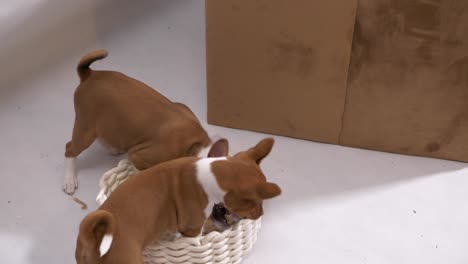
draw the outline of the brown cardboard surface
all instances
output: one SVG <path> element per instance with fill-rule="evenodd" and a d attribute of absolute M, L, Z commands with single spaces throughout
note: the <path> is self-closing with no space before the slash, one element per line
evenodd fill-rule
<path fill-rule="evenodd" d="M 206 0 L 207 71 L 208 93 L 208 123 L 213 124 L 331 143 L 338 143 L 345 100 L 347 76 L 357 1 L 353 0 L 310 1 L 306 0 Z"/>
<path fill-rule="evenodd" d="M 375 150 L 463 161 L 468 161 L 468 1 L 460 0 L 358 0 L 309 1 L 265 0 L 206 0 L 207 34 L 208 122 L 213 124 Z"/>
<path fill-rule="evenodd" d="M 344 145 L 400 153 L 457 160 L 468 161 L 468 1 L 460 0 L 442 0 L 434 1 L 412 0 L 359 0 L 357 18 L 353 44 L 346 106 L 342 134 L 339 142 Z"/>

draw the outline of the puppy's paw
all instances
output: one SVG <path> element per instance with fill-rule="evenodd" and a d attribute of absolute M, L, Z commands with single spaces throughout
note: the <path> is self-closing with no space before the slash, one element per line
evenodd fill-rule
<path fill-rule="evenodd" d="M 65 173 L 63 187 L 63 191 L 68 194 L 73 194 L 76 188 L 78 188 L 78 182 L 76 174 L 76 158 L 66 158 L 65 161 Z"/>
<path fill-rule="evenodd" d="M 63 187 L 62 187 L 64 192 L 71 195 L 72 194 L 74 193 L 78 186 L 78 182 L 76 178 L 76 177 L 66 175 L 64 179 Z"/>

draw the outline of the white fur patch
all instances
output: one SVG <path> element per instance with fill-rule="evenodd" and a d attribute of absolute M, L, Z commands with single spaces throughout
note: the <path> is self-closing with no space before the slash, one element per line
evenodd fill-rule
<path fill-rule="evenodd" d="M 78 182 L 76 174 L 76 158 L 71 157 L 67 157 L 66 159 L 65 157 L 65 171 L 63 189 L 67 194 L 73 194 L 75 190 L 78 186 Z"/>
<path fill-rule="evenodd" d="M 224 196 L 226 192 L 220 188 L 214 174 L 213 174 L 211 166 L 213 162 L 221 160 L 226 160 L 226 157 L 219 157 L 217 158 L 203 158 L 197 161 L 196 164 L 197 178 L 199 183 L 200 183 L 208 197 L 209 202 L 207 206 L 204 211 L 205 211 L 205 216 L 208 217 L 210 216 L 214 204 L 223 202 Z"/>
<path fill-rule="evenodd" d="M 105 234 L 101 242 L 100 248 L 99 249 L 100 253 L 100 257 L 102 257 L 106 254 L 107 254 L 111 246 L 113 239 L 113 235 L 111 234 Z"/>
<path fill-rule="evenodd" d="M 197 156 L 198 157 L 203 158 L 207 158 L 212 146 L 212 144 L 211 144 L 207 147 L 205 147 L 200 150 Z"/>

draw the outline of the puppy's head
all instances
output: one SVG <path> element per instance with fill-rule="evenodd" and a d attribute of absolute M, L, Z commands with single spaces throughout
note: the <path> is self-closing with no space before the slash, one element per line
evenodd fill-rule
<path fill-rule="evenodd" d="M 98 210 L 91 213 L 81 221 L 75 254 L 77 264 L 100 264 L 107 263 L 106 260 L 111 253 L 111 248 L 113 244 L 116 232 L 116 224 L 115 219 L 111 213 L 103 210 Z"/>
<path fill-rule="evenodd" d="M 224 206 L 229 210 L 241 217 L 255 220 L 263 215 L 263 202 L 264 200 L 273 198 L 281 194 L 281 190 L 278 185 L 268 182 L 260 167 L 261 162 L 270 152 L 273 146 L 274 142 L 273 138 L 268 138 L 261 141 L 255 146 L 245 151 L 240 152 L 231 157 L 228 157 L 226 161 L 220 161 L 212 163 L 212 170 L 216 178 L 219 185 L 226 193 L 224 197 Z M 227 142 L 220 142 L 217 144 L 224 144 L 227 150 Z"/>

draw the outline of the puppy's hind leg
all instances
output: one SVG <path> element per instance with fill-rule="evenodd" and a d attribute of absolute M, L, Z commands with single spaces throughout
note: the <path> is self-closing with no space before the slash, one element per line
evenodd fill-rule
<path fill-rule="evenodd" d="M 160 148 L 156 146 L 152 146 L 151 148 L 145 148 L 136 150 L 132 149 L 128 152 L 128 158 L 131 163 L 139 170 L 144 170 L 159 163 L 170 159 L 170 155 L 169 158 L 166 152 L 160 151 Z"/>
<path fill-rule="evenodd" d="M 94 130 L 87 127 L 76 117 L 73 131 L 72 140 L 66 144 L 65 159 L 65 172 L 63 188 L 64 192 L 68 194 L 73 194 L 75 190 L 78 186 L 78 182 L 76 172 L 76 157 L 80 154 L 92 144 L 96 138 L 96 134 Z"/>

